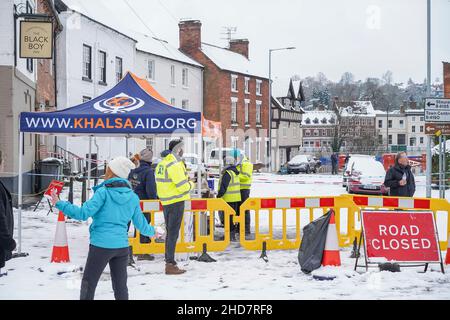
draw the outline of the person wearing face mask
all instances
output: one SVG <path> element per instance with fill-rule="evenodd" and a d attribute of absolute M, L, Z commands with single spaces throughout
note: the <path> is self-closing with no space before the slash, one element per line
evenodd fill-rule
<path fill-rule="evenodd" d="M 395 161 L 395 165 L 388 170 L 385 177 L 384 186 L 390 188 L 389 194 L 390 196 L 413 197 L 416 188 L 414 176 L 409 165 L 407 154 L 404 152 L 399 152 L 396 156 Z"/>
<path fill-rule="evenodd" d="M 182 160 L 183 150 L 183 140 L 172 140 L 169 144 L 169 150 L 166 150 L 161 153 L 162 160 L 158 164 L 155 170 L 156 185 L 157 189 L 157 194 L 163 207 L 163 211 L 166 228 L 165 255 L 165 273 L 169 275 L 176 275 L 184 273 L 185 270 L 178 268 L 175 258 L 175 253 L 176 245 L 184 213 L 184 204 L 186 200 L 190 200 L 190 191 L 194 188 L 194 184 L 188 177 L 185 166 Z"/>

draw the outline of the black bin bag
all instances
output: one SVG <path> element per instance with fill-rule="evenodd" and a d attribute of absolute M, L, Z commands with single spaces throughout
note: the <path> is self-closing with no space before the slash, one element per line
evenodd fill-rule
<path fill-rule="evenodd" d="M 308 224 L 303 229 L 303 235 L 300 248 L 299 249 L 298 260 L 302 271 L 307 274 L 320 267 L 326 240 L 328 227 L 331 216 L 331 210 L 324 215 Z"/>

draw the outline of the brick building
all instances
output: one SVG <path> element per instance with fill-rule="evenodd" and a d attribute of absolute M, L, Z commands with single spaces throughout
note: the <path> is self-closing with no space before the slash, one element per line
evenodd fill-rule
<path fill-rule="evenodd" d="M 446 98 L 450 98 L 450 63 L 448 62 L 443 62 L 443 69 L 444 93 L 444 97 Z"/>
<path fill-rule="evenodd" d="M 249 59 L 249 41 L 245 39 L 235 39 L 230 41 L 228 49 L 202 42 L 201 37 L 201 23 L 198 19 L 179 22 L 179 30 L 180 50 L 204 66 L 203 114 L 206 119 L 222 122 L 224 146 L 241 148 L 253 162 L 267 163 L 268 150 L 269 84 L 268 78 L 263 70 L 259 70 L 257 65 Z"/>

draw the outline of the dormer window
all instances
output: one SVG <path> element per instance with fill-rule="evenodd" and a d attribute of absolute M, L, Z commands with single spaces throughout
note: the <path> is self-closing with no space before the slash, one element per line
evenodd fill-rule
<path fill-rule="evenodd" d="M 306 118 L 305 120 L 305 124 L 310 124 L 311 122 L 310 118 Z"/>
<path fill-rule="evenodd" d="M 313 121 L 314 124 L 318 124 L 319 123 L 319 119 L 316 117 Z"/>
<path fill-rule="evenodd" d="M 327 123 L 327 119 L 324 117 L 321 121 L 322 124 L 326 124 Z"/>

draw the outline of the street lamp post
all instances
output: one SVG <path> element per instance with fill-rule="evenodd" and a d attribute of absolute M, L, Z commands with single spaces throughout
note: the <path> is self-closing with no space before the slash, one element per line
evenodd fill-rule
<path fill-rule="evenodd" d="M 386 134 L 387 132 L 386 139 L 386 152 L 389 153 L 389 112 L 390 104 L 388 104 L 387 107 L 386 114 L 387 118 L 386 127 Z"/>
<path fill-rule="evenodd" d="M 269 147 L 268 145 L 269 151 L 269 172 L 272 172 L 273 169 L 272 164 L 272 127 L 271 129 L 272 119 L 271 101 L 272 89 L 271 68 L 271 56 L 273 51 L 288 50 L 297 49 L 294 47 L 287 47 L 283 48 L 269 49 L 269 96 L 268 100 L 269 122 L 268 126 L 269 134 Z"/>

